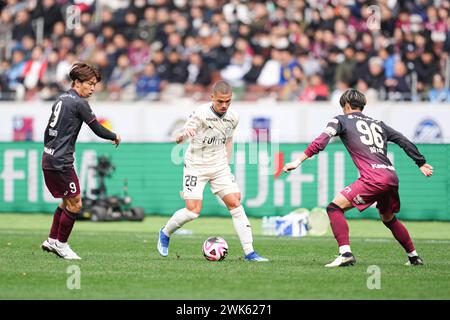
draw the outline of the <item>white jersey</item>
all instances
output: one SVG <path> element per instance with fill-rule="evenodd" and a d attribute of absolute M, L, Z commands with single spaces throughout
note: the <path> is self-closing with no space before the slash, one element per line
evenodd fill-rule
<path fill-rule="evenodd" d="M 184 159 L 186 166 L 201 168 L 214 167 L 228 165 L 228 160 L 226 148 L 226 143 L 228 139 L 232 138 L 239 121 L 237 113 L 229 108 L 225 114 L 221 116 L 214 111 L 211 102 L 200 106 L 193 111 L 190 116 L 183 129 L 191 128 L 195 130 L 195 135 L 192 139 L 186 151 Z"/>

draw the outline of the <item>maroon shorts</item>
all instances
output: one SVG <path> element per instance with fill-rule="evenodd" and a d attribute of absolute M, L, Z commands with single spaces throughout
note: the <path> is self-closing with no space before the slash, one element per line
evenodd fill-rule
<path fill-rule="evenodd" d="M 54 198 L 71 198 L 76 196 L 80 194 L 80 190 L 78 178 L 75 171 L 72 167 L 71 169 L 66 169 L 62 171 L 44 170 L 43 171 L 46 186 Z"/>
<path fill-rule="evenodd" d="M 400 200 L 398 192 L 398 186 L 368 184 L 360 179 L 358 179 L 344 189 L 341 193 L 348 200 L 361 212 L 376 202 L 378 202 L 376 206 L 380 213 L 380 214 L 397 213 L 400 209 Z"/>

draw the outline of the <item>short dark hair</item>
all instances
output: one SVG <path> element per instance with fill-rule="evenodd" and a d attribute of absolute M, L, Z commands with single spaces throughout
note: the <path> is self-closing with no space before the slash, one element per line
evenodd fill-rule
<path fill-rule="evenodd" d="M 81 62 L 77 62 L 72 66 L 70 71 L 69 74 L 70 79 L 74 82 L 76 81 L 74 80 L 80 80 L 78 81 L 83 82 L 87 81 L 93 77 L 95 77 L 98 83 L 99 82 L 101 81 L 101 77 L 100 73 L 97 68 L 91 65 Z"/>
<path fill-rule="evenodd" d="M 347 103 L 350 105 L 351 109 L 356 110 L 354 109 L 359 109 L 362 111 L 367 102 L 365 95 L 359 91 L 355 89 L 347 89 L 342 95 L 340 98 L 339 102 L 342 108 L 344 108 Z"/>
<path fill-rule="evenodd" d="M 223 80 L 219 80 L 213 85 L 212 90 L 212 94 L 216 95 L 217 93 L 226 94 L 230 93 L 232 92 L 232 88 L 230 84 Z"/>

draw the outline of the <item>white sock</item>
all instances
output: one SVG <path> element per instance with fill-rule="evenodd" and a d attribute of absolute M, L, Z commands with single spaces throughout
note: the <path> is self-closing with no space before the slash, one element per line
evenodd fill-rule
<path fill-rule="evenodd" d="M 418 256 L 417 252 L 415 250 L 407 254 L 409 258 L 410 257 Z"/>
<path fill-rule="evenodd" d="M 347 252 L 351 252 L 350 245 L 342 245 L 344 246 L 340 246 L 339 249 L 339 254 L 343 254 Z"/>
<path fill-rule="evenodd" d="M 186 209 L 187 208 L 182 208 L 175 212 L 171 218 L 168 221 L 162 231 L 167 236 L 169 236 L 174 232 L 180 228 L 186 223 L 193 220 L 199 216 L 195 213 Z"/>
<path fill-rule="evenodd" d="M 57 240 L 58 239 L 53 239 L 49 237 L 48 236 L 48 240 L 47 240 L 49 244 L 55 244 Z"/>
<path fill-rule="evenodd" d="M 56 245 L 59 247 L 64 247 L 67 245 L 67 241 L 66 243 L 63 243 L 58 240 L 56 240 Z"/>
<path fill-rule="evenodd" d="M 246 215 L 243 207 L 239 205 L 239 207 L 229 211 L 232 216 L 234 227 L 239 237 L 245 256 L 254 251 L 252 243 L 253 243 L 252 232 L 250 223 Z"/>

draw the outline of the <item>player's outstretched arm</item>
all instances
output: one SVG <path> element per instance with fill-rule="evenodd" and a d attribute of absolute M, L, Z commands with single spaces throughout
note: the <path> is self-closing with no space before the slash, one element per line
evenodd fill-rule
<path fill-rule="evenodd" d="M 392 142 L 400 146 L 409 157 L 414 160 L 414 161 L 421 171 L 427 176 L 422 169 L 423 166 L 425 171 L 425 172 L 429 173 L 431 167 L 431 174 L 432 172 L 432 167 L 430 166 L 425 167 L 426 161 L 425 157 L 420 153 L 416 145 L 407 138 L 404 135 L 383 123 L 385 131 L 387 132 L 387 140 Z"/>
<path fill-rule="evenodd" d="M 432 175 L 433 173 L 433 169 L 434 169 L 431 165 L 427 164 L 425 164 L 423 165 L 419 168 L 422 173 L 426 176 L 428 177 Z"/>
<path fill-rule="evenodd" d="M 284 172 L 288 172 L 295 169 L 302 164 L 305 160 L 309 158 L 305 153 L 302 153 L 300 157 L 293 161 L 284 165 L 283 170 Z"/>
<path fill-rule="evenodd" d="M 176 136 L 175 141 L 178 144 L 184 142 L 186 139 L 191 138 L 195 136 L 195 130 L 192 128 L 186 128 L 186 129 L 181 132 L 181 133 Z"/>
<path fill-rule="evenodd" d="M 296 169 L 302 162 L 316 154 L 325 149 L 331 138 L 331 137 L 337 133 L 337 132 L 334 128 L 332 133 L 329 128 L 328 126 L 325 131 L 316 138 L 305 150 L 299 158 L 292 162 L 288 163 L 283 167 L 283 171 L 286 172 Z M 337 120 L 335 121 L 330 121 L 329 125 L 332 124 L 337 124 Z"/>
<path fill-rule="evenodd" d="M 113 141 L 113 143 L 117 146 L 119 145 L 121 141 L 121 137 L 117 134 L 114 133 L 106 128 L 102 125 L 95 118 L 95 120 L 89 123 L 89 126 L 94 133 L 101 138 Z"/>

